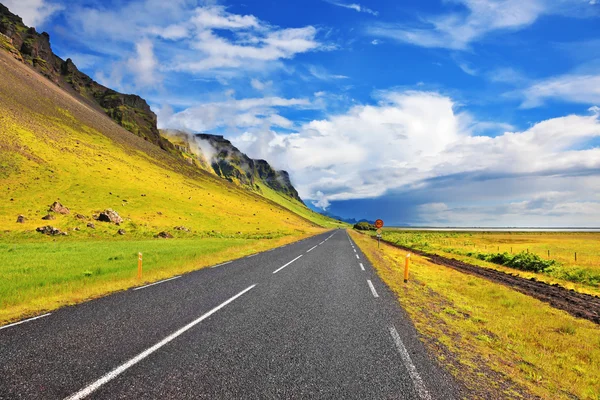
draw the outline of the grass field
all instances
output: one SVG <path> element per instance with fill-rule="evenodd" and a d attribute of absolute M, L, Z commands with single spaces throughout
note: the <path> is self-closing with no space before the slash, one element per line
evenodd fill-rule
<path fill-rule="evenodd" d="M 546 269 L 541 273 L 527 275 L 545 277 L 576 284 L 573 288 L 587 289 L 588 292 L 597 293 L 600 289 L 600 233 L 574 232 L 461 232 L 423 231 L 409 231 L 391 228 L 383 230 L 383 238 L 393 243 L 427 252 L 450 256 L 465 261 L 484 266 L 491 266 L 498 268 L 495 264 L 483 262 L 479 259 L 487 255 L 501 254 L 514 255 L 521 253 L 536 254 L 542 261 L 549 260 L 556 264 Z M 513 268 L 503 268 L 515 272 Z M 574 259 L 577 252 L 577 260 Z"/>
<path fill-rule="evenodd" d="M 0 242 L 0 325 L 24 316 L 38 313 L 99 296 L 104 294 L 198 269 L 289 243 L 302 237 L 285 236 L 277 239 L 248 239 L 196 238 L 165 240 L 152 239 L 136 240 L 98 240 L 76 241 L 61 237 L 54 241 L 34 241 Z M 136 278 L 138 251 L 143 253 L 143 277 L 141 281 Z"/>
<path fill-rule="evenodd" d="M 536 396 L 546 399 L 600 399 L 600 326 L 588 321 L 575 318 L 544 303 L 503 286 L 432 263 L 421 257 L 412 255 L 409 284 L 403 284 L 403 269 L 406 252 L 385 244 L 378 251 L 377 243 L 367 236 L 352 231 L 350 234 L 376 268 L 379 275 L 398 296 L 399 302 L 407 311 L 425 343 L 441 364 L 446 366 L 469 390 L 469 398 L 525 398 Z"/>

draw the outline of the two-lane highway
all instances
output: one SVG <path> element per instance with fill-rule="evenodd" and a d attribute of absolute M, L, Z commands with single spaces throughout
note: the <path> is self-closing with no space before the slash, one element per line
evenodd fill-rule
<path fill-rule="evenodd" d="M 61 309 L 41 318 L 0 329 L 0 399 L 121 398 L 368 398 L 435 399 L 457 398 L 455 384 L 451 377 L 430 359 L 394 295 L 381 281 L 372 267 L 344 230 L 338 230 L 319 235 L 293 244 L 140 288 L 133 289 L 75 306 Z"/>

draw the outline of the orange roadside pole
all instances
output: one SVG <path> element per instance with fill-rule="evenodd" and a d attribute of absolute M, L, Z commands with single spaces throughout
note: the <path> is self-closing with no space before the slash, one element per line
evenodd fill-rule
<path fill-rule="evenodd" d="M 408 282 L 409 272 L 410 254 L 409 252 L 406 256 L 405 261 L 404 278 L 404 282 L 406 283 Z"/>
<path fill-rule="evenodd" d="M 138 253 L 138 271 L 137 278 L 140 279 L 142 278 L 142 252 Z"/>

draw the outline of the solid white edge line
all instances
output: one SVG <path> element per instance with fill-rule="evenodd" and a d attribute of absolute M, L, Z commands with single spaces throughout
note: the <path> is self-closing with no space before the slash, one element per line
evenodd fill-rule
<path fill-rule="evenodd" d="M 134 291 L 146 288 L 152 286 L 169 281 L 180 278 L 182 276 L 177 276 L 175 277 L 174 277 L 166 279 L 149 284 L 141 287 L 133 288 L 133 292 Z"/>
<path fill-rule="evenodd" d="M 103 385 L 110 381 L 128 369 L 144 359 L 159 349 L 207 318 L 227 305 L 255 287 L 257 285 L 252 285 L 219 305 L 203 315 L 167 337 L 138 355 L 121 365 L 86 387 L 70 396 L 65 400 L 79 400 L 85 398 Z"/>
<path fill-rule="evenodd" d="M 379 296 L 375 289 L 375 288 L 370 280 L 367 280 L 369 286 L 372 293 L 375 298 L 378 298 Z"/>
<path fill-rule="evenodd" d="M 283 266 L 273 272 L 273 274 L 275 274 L 283 269 L 294 262 L 295 261 L 302 257 L 302 255 L 300 255 Z"/>
<path fill-rule="evenodd" d="M 403 362 L 414 384 L 415 390 L 420 398 L 424 400 L 432 400 L 430 395 L 426 388 L 424 383 L 411 359 L 409 354 L 402 341 L 396 329 L 393 326 L 389 328 L 392 337 L 399 352 Z"/>
<path fill-rule="evenodd" d="M 223 263 L 212 266 L 211 268 L 215 268 L 229 264 L 233 262 L 234 261 L 230 261 Z"/>
<path fill-rule="evenodd" d="M 255 254 L 253 254 L 246 257 L 246 258 L 250 258 L 255 256 L 259 254 L 257 253 Z"/>
<path fill-rule="evenodd" d="M 361 270 L 364 271 L 365 271 L 365 269 L 362 263 L 359 263 L 360 265 Z"/>
<path fill-rule="evenodd" d="M 51 313 L 47 313 L 45 314 L 27 319 L 13 323 L 7 325 L 1 326 L 0 325 L 0 330 L 14 326 L 19 325 L 23 323 L 35 320 L 51 315 Z"/>
<path fill-rule="evenodd" d="M 321 245 L 325 242 L 323 241 L 318 244 Z"/>
<path fill-rule="evenodd" d="M 317 245 L 315 245 L 315 246 L 308 250 L 307 253 L 308 253 L 317 247 L 319 246 Z"/>

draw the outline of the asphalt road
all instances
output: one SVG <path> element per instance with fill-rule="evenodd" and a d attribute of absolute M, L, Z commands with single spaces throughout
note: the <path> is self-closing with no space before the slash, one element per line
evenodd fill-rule
<path fill-rule="evenodd" d="M 454 380 L 428 356 L 413 327 L 392 293 L 382 282 L 367 260 L 342 229 L 212 268 L 208 268 L 137 290 L 132 289 L 75 306 L 61 309 L 41 318 L 0 328 L 0 399 L 80 399 L 280 398 L 441 399 L 458 398 Z"/>

